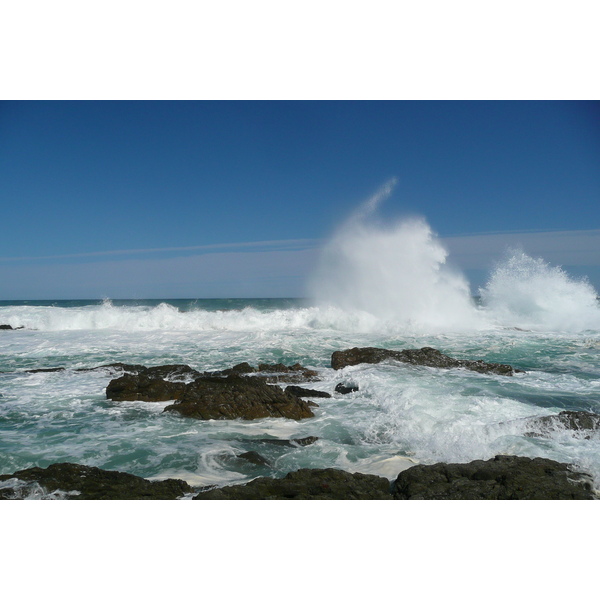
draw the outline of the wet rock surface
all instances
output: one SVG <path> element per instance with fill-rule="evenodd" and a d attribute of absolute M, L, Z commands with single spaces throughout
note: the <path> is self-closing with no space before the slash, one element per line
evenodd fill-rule
<path fill-rule="evenodd" d="M 176 403 L 165 408 L 165 412 L 176 412 L 184 416 L 199 419 L 237 419 L 250 420 L 273 417 L 296 419 L 302 419 L 315 416 L 307 402 L 290 393 L 287 393 L 277 386 L 268 385 L 262 378 L 230 375 L 226 377 L 214 377 L 200 378 L 185 386 L 185 390 Z"/>
<path fill-rule="evenodd" d="M 370 364 L 375 364 L 388 360 L 393 360 L 414 365 L 442 368 L 463 368 L 481 373 L 503 375 L 510 375 L 521 371 L 509 365 L 496 363 L 488 363 L 483 361 L 459 360 L 450 357 L 433 348 L 425 347 L 418 349 L 408 349 L 397 351 L 371 347 L 361 348 L 356 347 L 351 349 L 333 352 L 331 360 L 332 369 L 338 370 L 348 366 L 352 366 L 365 363 Z"/>
<path fill-rule="evenodd" d="M 14 327 L 8 324 L 0 324 L 0 330 L 15 330 L 24 329 L 24 326 Z"/>
<path fill-rule="evenodd" d="M 37 483 L 47 493 L 59 491 L 68 493 L 79 492 L 62 496 L 67 499 L 92 500 L 162 500 L 177 499 L 188 493 L 192 493 L 193 489 L 183 480 L 169 479 L 162 481 L 150 481 L 140 477 L 126 473 L 101 469 L 72 463 L 56 463 L 45 469 L 37 467 L 18 471 L 10 475 L 0 475 L 0 483 L 13 479 L 23 482 Z M 14 497 L 16 492 L 8 487 L 0 490 L 0 499 L 10 499 Z M 15 481 L 15 489 L 19 487 Z"/>
<path fill-rule="evenodd" d="M 573 471 L 568 465 L 544 458 L 531 458 L 512 456 L 497 456 L 487 461 L 479 460 L 464 464 L 454 464 L 440 463 L 432 465 L 418 465 L 401 472 L 393 484 L 394 499 L 433 500 L 471 499 L 476 500 L 529 500 L 596 499 L 592 487 L 592 480 L 589 475 Z"/>
<path fill-rule="evenodd" d="M 393 499 L 390 493 L 390 482 L 386 478 L 358 473 L 349 473 L 341 470 L 329 468 L 330 469 L 302 469 L 290 473 L 281 479 L 275 479 L 268 477 L 260 477 L 246 484 L 204 491 L 195 496 L 194 500 L 252 500 L 256 499 L 273 500 L 385 500 Z"/>

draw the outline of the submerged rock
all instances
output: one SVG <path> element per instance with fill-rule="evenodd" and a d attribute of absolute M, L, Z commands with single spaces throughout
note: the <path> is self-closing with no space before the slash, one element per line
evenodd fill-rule
<path fill-rule="evenodd" d="M 244 453 L 237 455 L 237 457 L 245 460 L 253 464 L 261 466 L 270 466 L 270 463 L 256 451 L 249 451 Z"/>
<path fill-rule="evenodd" d="M 591 431 L 600 429 L 600 415 L 594 413 L 583 411 L 563 411 L 556 415 L 550 415 L 529 419 L 528 424 L 536 429 L 533 431 L 529 431 L 524 434 L 530 437 L 544 437 L 549 435 L 554 431 L 562 430 L 566 429 L 576 431 Z M 583 436 L 587 439 L 591 436 Z"/>
<path fill-rule="evenodd" d="M 431 500 L 450 500 L 454 499 L 471 500 L 532 500 L 561 499 L 596 499 L 592 487 L 592 479 L 588 474 L 572 471 L 569 465 L 543 458 L 531 458 L 501 455 L 487 461 L 479 460 L 464 464 L 452 464 L 440 463 L 432 465 L 418 465 L 401 472 L 393 484 L 394 499 Z"/>
<path fill-rule="evenodd" d="M 346 367 L 364 363 L 371 364 L 376 364 L 386 360 L 394 360 L 404 363 L 441 368 L 464 368 L 481 373 L 489 373 L 501 375 L 511 375 L 516 372 L 522 372 L 509 365 L 494 363 L 487 363 L 483 361 L 460 360 L 454 359 L 433 348 L 425 347 L 418 349 L 408 349 L 397 351 L 371 347 L 363 348 L 356 347 L 349 350 L 337 351 L 332 354 L 331 363 L 332 368 L 336 370 Z"/>
<path fill-rule="evenodd" d="M 36 483 L 48 494 L 59 491 L 64 493 L 61 497 L 68 499 L 91 500 L 166 500 L 179 498 L 194 491 L 184 480 L 170 479 L 162 481 L 150 481 L 134 475 L 117 471 L 112 471 L 71 463 L 55 463 L 45 469 L 37 467 L 18 471 L 10 475 L 0 475 L 0 482 L 15 479 L 15 490 L 19 489 L 18 481 Z M 11 494 L 11 488 L 4 487 L 0 492 L 4 499 L 18 498 L 18 493 Z"/>
<path fill-rule="evenodd" d="M 230 486 L 201 492 L 193 500 L 312 500 L 387 500 L 392 499 L 390 492 L 390 482 L 385 478 L 374 475 L 367 475 L 359 473 L 350 473 L 337 469 L 330 468 L 326 469 L 302 469 L 290 473 L 280 480 L 268 477 L 260 477 L 246 484 Z"/>
<path fill-rule="evenodd" d="M 251 420 L 272 417 L 280 417 L 294 419 L 302 419 L 315 416 L 307 402 L 275 386 L 270 386 L 261 378 L 230 375 L 226 377 L 211 377 L 201 378 L 185 386 L 185 390 L 176 403 L 165 408 L 166 412 L 177 412 L 184 416 L 200 419 L 236 419 Z"/>
<path fill-rule="evenodd" d="M 309 436 L 304 438 L 297 438 L 288 440 L 284 439 L 268 438 L 261 439 L 256 441 L 277 445 L 284 446 L 305 446 L 310 445 L 314 443 L 320 439 L 315 436 Z"/>

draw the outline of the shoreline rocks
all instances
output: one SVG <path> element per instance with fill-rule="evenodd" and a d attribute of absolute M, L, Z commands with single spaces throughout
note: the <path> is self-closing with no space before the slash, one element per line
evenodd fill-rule
<path fill-rule="evenodd" d="M 386 478 L 358 473 L 349 473 L 340 469 L 327 468 L 325 469 L 301 469 L 289 473 L 281 479 L 276 479 L 268 477 L 260 477 L 246 484 L 236 485 L 204 491 L 195 496 L 193 500 L 355 500 L 391 500 L 390 483 Z"/>
<path fill-rule="evenodd" d="M 45 495 L 61 492 L 60 498 L 80 500 L 166 500 L 177 499 L 195 491 L 184 480 L 170 479 L 162 481 L 151 481 L 128 473 L 113 471 L 71 463 L 55 463 L 46 468 L 35 467 L 18 471 L 10 475 L 0 475 L 0 482 L 6 482 L 11 479 L 16 479 L 13 489 L 9 487 L 0 489 L 0 499 L 19 499 L 19 493 L 23 486 L 22 482 L 39 485 Z"/>
<path fill-rule="evenodd" d="M 439 463 L 432 465 L 417 465 L 400 473 L 392 486 L 394 499 L 411 500 L 571 500 L 596 499 L 592 486 L 592 479 L 589 475 L 571 470 L 570 466 L 549 459 L 499 455 L 487 461 L 477 460 L 464 464 Z"/>
<path fill-rule="evenodd" d="M 460 360 L 452 358 L 431 347 L 424 347 L 420 349 L 408 349 L 397 351 L 371 347 L 361 348 L 356 347 L 348 350 L 333 352 L 331 359 L 331 367 L 335 370 L 364 363 L 369 364 L 377 364 L 386 360 L 394 360 L 402 363 L 441 368 L 463 368 L 481 373 L 511 376 L 515 373 L 524 372 L 509 365 L 496 363 L 488 363 L 481 360 L 474 361 L 470 360 Z"/>
<path fill-rule="evenodd" d="M 179 499 L 194 492 L 196 500 L 431 500 L 589 500 L 598 498 L 592 487 L 592 479 L 588 474 L 576 471 L 569 465 L 548 459 L 500 455 L 488 460 L 477 460 L 467 463 L 439 463 L 431 465 L 417 465 L 401 472 L 393 482 L 384 477 L 359 473 L 351 473 L 335 468 L 300 469 L 289 473 L 283 478 L 260 477 L 244 484 L 215 488 L 192 488 L 187 482 L 177 479 L 150 481 L 131 474 L 70 463 L 56 463 L 44 469 L 35 467 L 0 476 L 0 499 L 24 499 L 36 485 L 42 497 L 88 500 L 115 499 Z M 258 466 L 268 465 L 268 461 L 256 452 L 246 452 L 238 457 Z"/>

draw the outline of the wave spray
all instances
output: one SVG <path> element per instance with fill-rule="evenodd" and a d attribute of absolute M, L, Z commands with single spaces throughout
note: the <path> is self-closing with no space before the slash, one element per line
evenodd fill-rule
<path fill-rule="evenodd" d="M 383 223 L 376 216 L 377 207 L 390 195 L 396 180 L 391 180 L 344 222 L 323 249 L 318 266 L 310 285 L 311 295 L 319 304 L 333 306 L 349 311 L 363 311 L 372 315 L 379 321 L 398 323 L 417 330 L 470 329 L 481 324 L 481 315 L 473 303 L 468 282 L 462 274 L 449 266 L 446 261 L 448 253 L 423 218 L 412 218 Z"/>
<path fill-rule="evenodd" d="M 550 265 L 541 258 L 534 258 L 519 249 L 510 249 L 502 262 L 497 265 L 485 287 L 479 290 L 483 304 L 490 315 L 498 324 L 528 328 L 561 331 L 578 331 L 600 328 L 600 310 L 598 306 L 596 289 L 585 279 L 577 280 L 572 278 L 560 267 Z"/>

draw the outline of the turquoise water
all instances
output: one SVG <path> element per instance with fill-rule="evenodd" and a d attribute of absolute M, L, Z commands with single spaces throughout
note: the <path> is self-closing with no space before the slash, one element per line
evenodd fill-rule
<path fill-rule="evenodd" d="M 569 410 L 600 412 L 600 334 L 593 311 L 585 328 L 557 328 L 555 314 L 531 327 L 531 315 L 513 314 L 511 324 L 487 307 L 474 305 L 477 316 L 472 327 L 440 327 L 378 317 L 364 311 L 313 304 L 303 299 L 215 299 L 207 300 L 151 300 L 0 302 L 0 322 L 24 329 L 0 332 L 0 473 L 11 473 L 19 469 L 66 461 L 129 472 L 148 478 L 180 477 L 195 485 L 219 485 L 247 481 L 259 475 L 281 476 L 300 467 L 334 467 L 395 478 L 399 471 L 416 463 L 455 462 L 486 459 L 500 453 L 546 457 L 574 464 L 591 473 L 600 488 L 600 437 L 594 432 L 588 439 L 574 431 L 556 431 L 550 438 L 530 437 L 526 418 Z M 162 411 L 168 403 L 122 403 L 106 400 L 105 387 L 115 375 L 107 370 L 78 371 L 114 362 L 156 365 L 181 362 L 201 371 L 226 368 L 245 361 L 251 364 L 281 362 L 315 368 L 322 379 L 307 386 L 332 393 L 332 399 L 319 399 L 314 418 L 301 421 L 267 419 L 256 421 L 195 421 Z M 331 352 L 356 346 L 372 346 L 398 349 L 432 346 L 454 357 L 508 363 L 527 372 L 510 377 L 393 364 L 361 365 L 334 372 L 330 366 Z M 272 466 L 256 466 L 238 458 L 239 453 L 257 450 Z M 316 435 L 320 440 L 309 446 L 283 445 L 272 442 Z M 359 392 L 344 396 L 332 392 L 338 382 L 358 384 Z M 63 368 L 53 372 L 28 372 L 41 369 Z"/>

